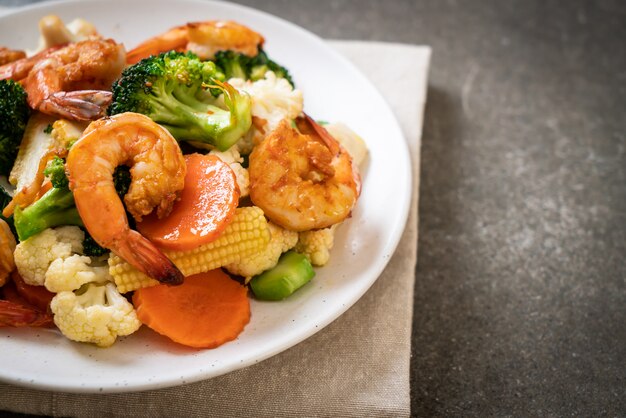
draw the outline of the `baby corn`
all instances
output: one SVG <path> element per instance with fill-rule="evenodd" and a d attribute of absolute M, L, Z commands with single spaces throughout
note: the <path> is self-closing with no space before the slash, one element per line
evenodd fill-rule
<path fill-rule="evenodd" d="M 270 240 L 270 234 L 267 222 L 261 209 L 257 207 L 244 207 L 237 209 L 233 220 L 216 240 L 189 251 L 163 251 L 167 256 L 180 270 L 184 276 L 188 276 L 221 267 L 241 260 L 264 250 Z M 137 270 L 121 258 L 111 253 L 109 260 L 109 272 L 113 277 L 119 291 L 125 293 L 140 288 L 155 285 L 159 283 Z"/>

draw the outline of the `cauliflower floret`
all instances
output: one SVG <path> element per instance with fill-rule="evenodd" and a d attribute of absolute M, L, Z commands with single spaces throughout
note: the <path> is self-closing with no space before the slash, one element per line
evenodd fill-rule
<path fill-rule="evenodd" d="M 54 314 L 54 322 L 62 333 L 68 338 L 74 341 L 93 343 L 101 347 L 107 347 L 112 345 L 118 336 L 124 336 L 132 334 L 140 328 L 141 324 L 132 305 L 119 293 L 113 283 L 106 282 L 106 284 L 96 283 L 86 284 L 87 289 L 83 292 L 61 291 L 51 301 L 51 309 Z"/>
<path fill-rule="evenodd" d="M 301 232 L 299 234 L 298 242 L 295 247 L 296 251 L 305 255 L 311 262 L 315 266 L 323 266 L 328 262 L 330 255 L 330 250 L 332 249 L 334 242 L 334 234 L 337 224 L 335 224 L 328 228 L 316 230 Z"/>
<path fill-rule="evenodd" d="M 80 288 L 83 284 L 91 282 L 101 282 L 112 281 L 112 277 L 110 276 L 108 266 L 91 266 L 92 258 L 75 254 L 66 258 L 56 258 L 50 265 L 45 274 L 45 286 L 50 292 L 57 293 L 64 291 L 71 291 Z"/>
<path fill-rule="evenodd" d="M 240 191 L 240 197 L 248 196 L 249 192 L 249 175 L 247 170 L 240 164 L 244 161 L 236 147 L 232 147 L 226 151 L 222 152 L 213 149 L 209 154 L 216 156 L 229 165 L 235 174 L 237 183 Z"/>
<path fill-rule="evenodd" d="M 53 229 L 48 229 L 19 243 L 16 248 L 14 253 L 15 263 L 20 274 L 26 283 L 32 285 L 44 285 L 46 273 L 51 263 L 57 259 L 65 259 L 76 253 L 82 253 L 83 250 L 82 243 L 84 239 L 84 234 L 82 230 L 75 226 L 65 226 Z"/>
<path fill-rule="evenodd" d="M 254 276 L 259 274 L 275 266 L 282 253 L 294 247 L 298 240 L 298 233 L 296 232 L 287 230 L 270 222 L 269 221 L 268 226 L 271 236 L 270 240 L 265 250 L 251 257 L 246 257 L 239 262 L 226 265 L 225 267 L 230 273 L 246 277 L 246 283 Z"/>
<path fill-rule="evenodd" d="M 252 130 L 251 128 L 252 135 L 248 135 L 241 140 L 239 145 L 241 152 L 245 154 L 249 153 L 253 142 L 257 142 L 264 138 L 258 138 L 259 135 L 264 136 L 275 129 L 282 120 L 286 118 L 291 120 L 299 116 L 303 109 L 303 96 L 301 91 L 292 87 L 287 80 L 281 78 L 277 78 L 273 72 L 269 71 L 265 74 L 265 78 L 252 82 L 236 78 L 230 79 L 229 83 L 239 90 L 247 92 L 252 97 L 252 117 L 264 120 L 260 130 L 257 122 Z"/>

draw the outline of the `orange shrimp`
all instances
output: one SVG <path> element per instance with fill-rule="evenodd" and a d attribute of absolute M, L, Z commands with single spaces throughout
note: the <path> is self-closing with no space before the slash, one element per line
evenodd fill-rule
<path fill-rule="evenodd" d="M 210 59 L 219 50 L 234 50 L 249 56 L 257 55 L 258 49 L 264 42 L 264 38 L 258 33 L 242 25 L 232 21 L 207 21 L 203 22 L 192 22 L 182 26 L 175 27 L 164 33 L 147 40 L 127 53 L 127 63 L 132 64 L 150 56 L 173 50 L 180 52 L 187 51 L 193 52 L 202 59 Z"/>
<path fill-rule="evenodd" d="M 65 46 L 66 45 L 58 45 L 46 49 L 30 57 L 26 57 L 10 62 L 0 66 L 0 80 L 5 79 L 11 79 L 17 82 L 21 82 L 27 77 L 34 66 L 40 61 L 55 51 Z"/>
<path fill-rule="evenodd" d="M 25 58 L 26 56 L 25 52 L 20 50 L 14 50 L 4 47 L 0 47 L 0 66 L 14 62 L 21 59 Z"/>
<path fill-rule="evenodd" d="M 321 127 L 306 115 L 297 120 L 298 130 L 292 128 L 287 120 L 283 120 L 263 141 L 254 148 L 249 158 L 250 196 L 253 203 L 261 208 L 269 219 L 289 230 L 300 231 L 325 228 L 338 223 L 348 217 L 360 193 L 361 182 L 358 170 L 347 151 Z"/>
<path fill-rule="evenodd" d="M 15 268 L 13 253 L 16 247 L 16 240 L 8 225 L 4 220 L 0 219 L 0 287 L 6 283 L 10 274 Z"/>
<path fill-rule="evenodd" d="M 131 166 L 131 182 L 129 190 L 124 199 L 126 208 L 137 221 L 157 208 L 157 217 L 167 216 L 183 187 L 186 170 L 185 161 L 177 142 L 169 132 L 144 115 L 132 113 L 122 113 L 109 118 L 102 119 L 91 123 L 80 138 L 69 151 L 66 167 L 76 206 L 86 228 L 98 244 L 110 250 L 147 275 L 163 283 L 182 284 L 183 276 L 176 266 L 147 239 L 129 227 L 124 208 L 116 192 L 112 178 L 115 168 L 119 165 Z"/>
<path fill-rule="evenodd" d="M 55 115 L 74 120 L 90 120 L 102 117 L 112 98 L 112 94 L 109 90 L 112 83 L 120 76 L 125 64 L 125 51 L 123 45 L 117 44 L 112 40 L 87 40 L 67 45 L 54 51 L 43 54 L 30 69 L 23 83 L 28 96 L 29 105 L 33 108 L 47 114 Z M 18 71 L 13 77 L 23 76 L 26 66 Z"/>

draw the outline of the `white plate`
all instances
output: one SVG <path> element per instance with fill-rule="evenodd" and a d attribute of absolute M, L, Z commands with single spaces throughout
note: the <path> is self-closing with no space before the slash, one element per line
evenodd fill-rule
<path fill-rule="evenodd" d="M 331 258 L 327 266 L 317 269 L 317 275 L 312 281 L 285 301 L 272 303 L 251 301 L 252 319 L 238 339 L 213 350 L 196 350 L 177 345 L 143 327 L 139 332 L 117 342 L 112 348 L 104 349 L 69 341 L 55 330 L 29 329 L 0 329 L 0 379 L 11 383 L 43 389 L 76 392 L 123 392 L 167 387 L 202 380 L 254 364 L 291 347 L 312 335 L 338 317 L 359 299 L 379 276 L 396 248 L 407 218 L 411 189 L 410 157 L 402 133 L 390 109 L 377 91 L 362 74 L 318 37 L 294 25 L 265 13 L 233 4 L 187 0 L 105 1 L 46 3 L 27 8 L 0 18 L 0 45 L 18 48 L 33 48 L 38 40 L 37 23 L 40 17 L 54 12 L 67 22 L 79 16 L 93 22 L 102 34 L 125 43 L 128 49 L 146 38 L 188 21 L 219 19 L 234 19 L 263 34 L 268 54 L 291 71 L 298 87 L 304 91 L 305 111 L 317 119 L 343 122 L 358 132 L 368 144 L 370 155 L 363 172 L 363 192 L 352 217 L 339 228 Z"/>

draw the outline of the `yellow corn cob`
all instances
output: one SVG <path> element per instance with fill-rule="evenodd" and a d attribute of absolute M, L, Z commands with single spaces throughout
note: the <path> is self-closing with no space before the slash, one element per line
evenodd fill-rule
<path fill-rule="evenodd" d="M 184 276 L 188 276 L 221 267 L 241 260 L 264 250 L 270 239 L 268 224 L 261 209 L 256 207 L 237 208 L 233 220 L 216 240 L 210 243 L 188 251 L 163 251 L 167 256 L 180 270 Z M 156 280 L 150 278 L 137 270 L 118 256 L 111 253 L 109 260 L 109 272 L 113 277 L 119 291 L 125 293 L 140 288 L 159 284 Z"/>

